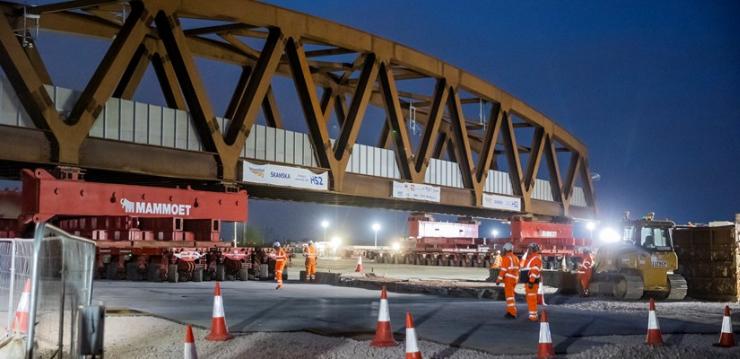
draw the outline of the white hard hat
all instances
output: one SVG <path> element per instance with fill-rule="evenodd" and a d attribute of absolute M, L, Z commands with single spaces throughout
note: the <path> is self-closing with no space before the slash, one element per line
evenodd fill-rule
<path fill-rule="evenodd" d="M 280 242 L 277 241 L 273 243 L 273 247 L 280 247 Z"/>
<path fill-rule="evenodd" d="M 510 242 L 508 242 L 504 244 L 503 249 L 505 251 L 513 251 L 513 244 Z"/>
<path fill-rule="evenodd" d="M 309 244 L 313 244 L 314 242 L 315 241 L 311 240 L 310 239 Z"/>

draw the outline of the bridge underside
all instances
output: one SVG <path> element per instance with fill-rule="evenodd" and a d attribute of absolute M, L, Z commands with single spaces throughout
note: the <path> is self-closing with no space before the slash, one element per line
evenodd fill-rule
<path fill-rule="evenodd" d="M 118 142 L 94 138 L 90 138 L 82 145 L 80 166 L 88 170 L 87 179 L 109 182 L 133 182 L 167 186 L 175 184 L 187 184 L 204 188 L 214 188 L 219 181 L 217 168 L 213 164 L 213 154 L 202 152 L 191 152 Z M 302 189 L 245 183 L 239 184 L 249 192 L 251 198 L 319 203 L 334 205 L 379 208 L 404 211 L 414 211 L 504 219 L 508 219 L 514 212 L 481 208 L 474 206 L 474 194 L 470 189 L 441 187 L 441 203 L 397 199 L 392 197 L 392 179 L 347 173 L 343 191 L 313 191 Z M 42 130 L 0 126 L 0 138 L 15 138 L 18 142 L 0 141 L 0 160 L 6 161 L 0 173 L 2 177 L 13 178 L 20 173 L 20 169 L 38 166 L 52 167 L 57 164 L 51 160 Z M 540 217 L 558 217 L 563 214 L 559 203 L 533 199 L 533 212 Z M 571 216 L 577 218 L 590 218 L 590 208 L 573 206 Z"/>
<path fill-rule="evenodd" d="M 489 173 L 505 171 L 511 193 L 503 194 L 521 200 L 521 212 L 544 216 L 594 217 L 596 208 L 585 145 L 553 121 L 502 90 L 462 70 L 400 44 L 332 22 L 258 2 L 236 0 L 128 1 L 96 0 L 64 2 L 34 7 L 10 3 L 0 3 L 0 63 L 21 109 L 16 119 L 0 118 L 0 159 L 10 163 L 73 166 L 91 170 L 176 179 L 186 183 L 198 181 L 244 185 L 256 197 L 498 217 L 506 217 L 512 213 L 483 207 Z M 270 127 L 281 128 L 283 124 L 272 88 L 273 77 L 291 78 L 302 108 L 313 162 L 308 169 L 327 171 L 331 182 L 327 192 L 318 192 L 244 183 L 240 177 L 244 149 L 260 112 Z M 185 112 L 187 134 L 184 147 L 166 146 L 163 142 L 143 144 L 121 138 L 123 115 L 116 117 L 117 136 L 96 134 L 112 100 L 123 108 L 123 101 L 131 100 L 149 64 L 155 72 L 170 111 Z M 84 89 L 72 96 L 68 90 L 61 101 L 27 22 L 32 21 L 43 30 L 107 40 L 111 44 Z M 354 173 L 347 169 L 369 106 L 384 110 L 383 128 L 378 148 L 392 150 L 399 178 L 377 177 Z M 401 200 L 391 197 L 393 180 L 423 185 L 432 161 L 445 155 L 459 167 L 460 186 L 439 185 L 440 203 Z M 243 70 L 228 106 L 220 118 L 216 114 L 194 61 L 198 57 L 238 66 Z M 548 202 L 534 198 L 541 163 L 548 169 Z M 162 114 L 160 138 L 171 135 L 180 124 L 166 123 Z M 339 135 L 332 139 L 327 126 L 332 115 L 339 124 Z M 482 109 L 480 121 L 469 121 L 471 106 Z M 579 177 L 584 204 L 576 203 L 574 194 Z M 426 81 L 432 84 L 426 93 L 418 91 L 414 81 Z M 418 139 L 410 128 L 408 117 L 422 129 Z M 213 26 L 188 25 L 197 20 L 210 20 Z M 523 129 L 531 131 L 530 142 L 517 134 Z M 505 163 L 505 169 L 497 168 L 497 157 Z M 562 164 L 557 158 L 564 154 L 568 160 Z"/>

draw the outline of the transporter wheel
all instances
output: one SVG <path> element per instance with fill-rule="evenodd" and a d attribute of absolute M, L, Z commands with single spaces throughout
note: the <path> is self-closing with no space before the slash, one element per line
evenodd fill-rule
<path fill-rule="evenodd" d="M 126 264 L 126 279 L 130 281 L 135 281 L 139 280 L 138 270 L 138 266 L 137 263 L 131 262 L 130 262 Z"/>
<path fill-rule="evenodd" d="M 193 271 L 192 280 L 194 282 L 203 282 L 204 270 L 203 268 L 199 266 Z"/>
<path fill-rule="evenodd" d="M 179 275 L 177 265 L 173 264 L 172 264 L 168 266 L 167 280 L 171 283 L 177 283 L 179 278 Z"/>
<path fill-rule="evenodd" d="M 107 263 L 105 266 L 105 275 L 106 279 L 111 280 L 113 280 L 118 279 L 116 267 L 117 266 L 113 263 Z"/>
<path fill-rule="evenodd" d="M 238 273 L 238 279 L 241 281 L 247 281 L 248 279 L 248 269 L 246 268 L 241 268 Z"/>
<path fill-rule="evenodd" d="M 157 282 L 161 281 L 160 267 L 158 264 L 150 263 L 147 267 L 147 279 L 148 281 Z"/>
<path fill-rule="evenodd" d="M 224 281 L 226 276 L 225 275 L 225 268 L 223 264 L 218 264 L 216 268 L 215 280 L 218 281 Z"/>

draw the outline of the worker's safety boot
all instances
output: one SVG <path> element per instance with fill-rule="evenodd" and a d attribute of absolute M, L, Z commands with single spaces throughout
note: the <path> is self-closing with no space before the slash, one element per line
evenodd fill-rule
<path fill-rule="evenodd" d="M 515 319 L 518 317 L 514 315 L 511 315 L 513 314 L 507 312 L 504 317 L 504 318 L 509 319 Z"/>

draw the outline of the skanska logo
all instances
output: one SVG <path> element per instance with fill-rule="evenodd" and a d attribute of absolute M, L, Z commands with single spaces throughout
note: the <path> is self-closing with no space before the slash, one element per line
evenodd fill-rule
<path fill-rule="evenodd" d="M 270 177 L 275 178 L 290 179 L 290 173 L 272 171 L 270 173 Z"/>
<path fill-rule="evenodd" d="M 123 197 L 120 202 L 120 203 L 125 213 L 130 214 L 149 214 L 166 215 L 189 216 L 191 211 L 192 205 L 167 203 L 145 202 L 139 202 L 131 201 Z"/>

